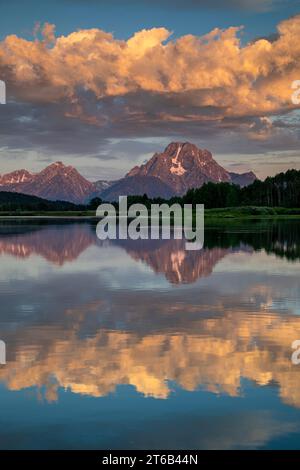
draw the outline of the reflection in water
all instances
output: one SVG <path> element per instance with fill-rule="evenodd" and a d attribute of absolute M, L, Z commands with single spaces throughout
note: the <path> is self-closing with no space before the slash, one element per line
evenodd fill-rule
<path fill-rule="evenodd" d="M 95 237 L 89 225 L 85 224 L 81 224 L 75 225 L 68 224 L 59 226 L 55 225 L 42 226 L 36 225 L 24 229 L 20 231 L 20 227 L 11 226 L 9 231 L 7 226 L 0 227 L 0 254 L 7 254 L 22 258 L 29 258 L 33 253 L 41 256 L 52 263 L 59 265 L 76 260 L 80 254 L 92 244 L 95 243 Z"/>
<path fill-rule="evenodd" d="M 300 260 L 300 229 L 298 224 L 288 223 L 280 224 L 270 222 L 266 225 L 261 223 L 251 231 L 229 231 L 211 230 L 208 238 L 205 242 L 204 249 L 199 251 L 185 251 L 185 240 L 116 240 L 104 243 L 122 247 L 135 261 L 142 261 L 151 267 L 155 273 L 164 273 L 167 279 L 172 283 L 190 283 L 195 281 L 199 278 L 209 276 L 218 262 L 228 254 L 238 251 L 250 252 L 263 249 L 268 253 L 272 253 L 290 260 Z M 39 255 L 52 263 L 59 265 L 74 261 L 91 245 L 102 246 L 103 242 L 97 239 L 94 225 L 87 223 L 63 223 L 54 225 L 45 221 L 28 225 L 7 223 L 0 226 L 0 254 L 9 254 L 21 258 L 26 258 L 33 254 Z"/>
<path fill-rule="evenodd" d="M 226 312 L 222 317 L 198 319 L 192 322 L 190 331 L 180 331 L 142 334 L 134 331 L 112 331 L 99 328 L 92 337 L 80 337 L 81 324 L 80 317 L 86 312 L 93 313 L 101 311 L 101 302 L 92 306 L 83 306 L 82 310 L 64 312 L 67 317 L 71 315 L 73 322 L 72 327 L 68 329 L 48 327 L 39 328 L 34 331 L 22 329 L 22 343 L 14 352 L 14 357 L 9 364 L 9 368 L 3 368 L 0 372 L 0 378 L 10 390 L 15 390 L 35 386 L 39 387 L 46 386 L 46 398 L 51 401 L 57 398 L 56 393 L 57 387 L 70 388 L 73 392 L 99 397 L 114 391 L 118 384 L 131 384 L 143 395 L 158 398 L 167 398 L 171 392 L 171 386 L 168 381 L 174 382 L 185 390 L 194 391 L 200 386 L 214 393 L 225 393 L 231 396 L 240 395 L 241 378 L 246 378 L 262 386 L 274 383 L 278 385 L 281 399 L 287 404 L 300 407 L 300 382 L 299 371 L 291 363 L 291 338 L 300 338 L 300 318 L 291 317 L 283 319 L 278 315 L 264 315 L 263 311 L 247 316 L 239 311 Z M 11 345 L 12 338 L 7 335 Z"/>
<path fill-rule="evenodd" d="M 29 228 L 27 232 L 15 233 L 11 229 L 9 235 L 6 230 L 4 235 L 0 233 L 0 253 L 8 254 L 21 258 L 26 258 L 33 254 L 39 255 L 54 264 L 61 265 L 76 260 L 81 253 L 91 245 L 102 246 L 103 244 L 96 236 L 95 227 L 89 224 L 68 224 L 57 226 L 37 226 Z M 112 241 L 108 243 L 123 247 L 136 261 L 141 260 L 147 264 L 157 273 L 164 273 L 171 283 L 193 282 L 200 277 L 209 276 L 217 262 L 233 250 L 232 249 L 215 247 L 194 252 L 185 250 L 185 240 L 175 240 L 170 240 L 143 241 L 119 240 Z"/>
<path fill-rule="evenodd" d="M 0 320 L 1 338 L 9 345 L 7 366 L 0 368 L 0 380 L 9 391 L 21 391 L 33 386 L 51 402 L 59 402 L 59 391 L 64 388 L 79 396 L 103 397 L 116 392 L 119 385 L 131 385 L 143 397 L 153 397 L 168 402 L 178 388 L 195 394 L 209 392 L 216 396 L 245 397 L 244 380 L 248 381 L 267 394 L 267 390 L 276 387 L 282 405 L 300 408 L 300 369 L 291 364 L 291 342 L 300 338 L 299 223 L 252 224 L 248 227 L 232 226 L 230 230 L 217 227 L 207 230 L 204 250 L 198 252 L 184 251 L 184 241 L 176 240 L 99 242 L 95 235 L 95 227 L 87 222 L 62 224 L 2 224 L 0 232 L 0 263 L 4 263 L 0 276 L 1 312 Z M 251 438 L 254 446 L 267 441 L 269 434 L 296 432 L 296 427 L 291 422 L 273 423 L 272 413 L 267 419 L 273 432 L 264 429 Z M 225 431 L 210 437 L 215 446 L 234 447 L 239 441 L 244 423 L 238 422 L 234 436 Z M 255 417 L 256 429 L 263 418 Z M 224 444 L 226 434 L 231 443 Z M 202 436 L 201 441 L 205 447 L 206 438 Z"/>

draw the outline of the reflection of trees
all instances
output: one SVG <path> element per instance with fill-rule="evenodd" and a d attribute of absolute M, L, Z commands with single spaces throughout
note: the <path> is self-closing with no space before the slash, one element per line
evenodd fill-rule
<path fill-rule="evenodd" d="M 245 221 L 241 224 L 231 223 L 227 226 L 217 227 L 208 231 L 205 241 L 205 246 L 211 248 L 217 246 L 224 248 L 232 248 L 240 246 L 242 244 L 250 246 L 255 250 L 259 250 L 263 249 L 269 254 L 274 254 L 291 261 L 300 259 L 300 220 L 291 221 L 287 220 L 278 221 L 272 220 L 266 221 Z"/>

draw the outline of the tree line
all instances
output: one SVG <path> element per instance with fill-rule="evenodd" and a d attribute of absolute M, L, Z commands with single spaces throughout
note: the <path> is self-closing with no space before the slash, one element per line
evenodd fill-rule
<path fill-rule="evenodd" d="M 217 208 L 247 206 L 262 206 L 277 207 L 296 208 L 300 207 L 300 171 L 294 170 L 289 170 L 284 173 L 280 173 L 273 177 L 269 177 L 264 181 L 256 180 L 250 185 L 242 188 L 236 185 L 228 183 L 206 183 L 200 188 L 190 189 L 182 199 L 182 203 L 204 204 L 206 208 Z"/>
<path fill-rule="evenodd" d="M 251 185 L 242 188 L 239 186 L 231 183 L 223 182 L 218 183 L 208 182 L 199 188 L 195 188 L 188 190 L 186 194 L 181 197 L 177 196 L 172 198 L 167 201 L 161 198 L 149 199 L 146 194 L 138 196 L 128 196 L 128 204 L 138 203 L 142 203 L 148 207 L 153 203 L 160 204 L 166 202 L 169 204 L 177 203 L 182 204 L 204 204 L 207 209 L 232 207 L 253 206 L 283 207 L 290 208 L 300 208 L 300 171 L 294 170 L 289 170 L 284 173 L 280 173 L 273 177 L 268 177 L 265 181 L 255 180 Z M 102 201 L 97 198 L 97 202 L 98 204 Z M 97 206 L 92 200 L 91 205 Z"/>
<path fill-rule="evenodd" d="M 186 194 L 181 198 L 172 198 L 178 202 L 196 204 L 204 204 L 206 208 L 218 208 L 248 206 L 260 206 L 279 207 L 296 208 L 300 207 L 300 171 L 294 170 L 289 170 L 284 173 L 280 173 L 273 177 L 268 177 L 265 181 L 255 180 L 251 185 L 241 188 L 240 186 L 225 182 L 217 183 L 208 182 L 201 187 L 188 190 Z"/>

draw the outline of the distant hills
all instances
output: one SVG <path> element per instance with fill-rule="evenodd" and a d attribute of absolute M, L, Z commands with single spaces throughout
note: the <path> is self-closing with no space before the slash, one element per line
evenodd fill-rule
<path fill-rule="evenodd" d="M 249 172 L 248 172 L 241 174 L 230 172 L 229 173 L 231 179 L 231 183 L 235 184 L 241 187 L 249 186 L 251 184 L 257 179 L 256 175 L 251 171 Z"/>
<path fill-rule="evenodd" d="M 101 180 L 93 183 L 84 178 L 74 167 L 65 165 L 61 162 L 53 163 L 38 173 L 31 173 L 23 169 L 0 176 L 0 191 L 20 193 L 35 196 L 52 201 L 67 201 L 76 204 L 85 204 L 94 197 L 100 197 L 108 201 L 117 200 L 119 195 L 140 195 L 147 194 L 149 198 L 160 197 L 167 199 L 173 196 L 180 196 L 186 193 L 188 189 L 201 187 L 206 182 L 231 182 L 242 187 L 251 184 L 256 178 L 255 174 L 251 172 L 242 174 L 228 172 L 214 160 L 211 153 L 207 150 L 202 150 L 188 142 L 174 142 L 169 144 L 163 152 L 154 154 L 150 160 L 143 165 L 132 168 L 125 177 L 117 181 Z"/>

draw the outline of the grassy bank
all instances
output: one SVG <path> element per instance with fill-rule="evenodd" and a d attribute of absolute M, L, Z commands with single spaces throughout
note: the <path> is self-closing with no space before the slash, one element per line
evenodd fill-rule
<path fill-rule="evenodd" d="M 205 215 L 206 219 L 241 219 L 270 218 L 285 217 L 300 218 L 300 208 L 265 207 L 246 206 L 244 207 L 231 207 L 227 208 L 205 209 Z M 86 217 L 91 218 L 95 217 L 95 210 L 84 210 L 82 211 L 0 211 L 0 217 L 28 217 L 67 218 L 79 218 Z"/>
<path fill-rule="evenodd" d="M 0 217 L 10 217 L 14 218 L 23 217 L 36 217 L 57 218 L 70 218 L 95 217 L 95 211 L 0 211 Z"/>
<path fill-rule="evenodd" d="M 300 218 L 300 208 L 267 207 L 246 206 L 242 207 L 220 208 L 213 209 L 209 209 L 205 210 L 205 215 L 206 219 L 239 219 L 276 218 L 284 217 L 293 218 Z"/>

